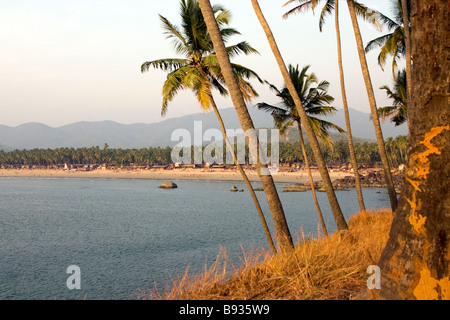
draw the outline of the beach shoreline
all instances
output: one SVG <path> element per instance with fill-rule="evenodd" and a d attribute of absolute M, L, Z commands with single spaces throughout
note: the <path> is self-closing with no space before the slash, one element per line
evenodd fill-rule
<path fill-rule="evenodd" d="M 162 170 L 158 169 L 144 170 L 123 170 L 99 169 L 88 171 L 69 170 L 57 169 L 0 169 L 0 177 L 14 177 L 69 178 L 89 178 L 118 179 L 138 179 L 161 180 L 199 180 L 222 181 L 230 181 L 243 182 L 240 172 L 236 170 L 216 170 L 186 169 Z M 279 172 L 272 174 L 275 183 L 304 183 L 308 182 L 308 175 L 306 171 L 298 171 L 296 172 Z M 330 172 L 330 176 L 331 180 L 340 179 L 353 174 L 342 172 Z M 249 181 L 256 182 L 260 182 L 258 175 L 253 169 L 246 171 Z M 312 173 L 315 181 L 320 181 L 322 180 L 318 171 Z"/>

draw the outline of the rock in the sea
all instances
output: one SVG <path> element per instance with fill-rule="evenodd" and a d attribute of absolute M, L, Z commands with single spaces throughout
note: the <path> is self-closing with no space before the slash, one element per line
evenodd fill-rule
<path fill-rule="evenodd" d="M 232 186 L 230 189 L 230 191 L 237 192 L 238 190 L 239 189 L 235 186 Z"/>
<path fill-rule="evenodd" d="M 177 188 L 177 184 L 174 183 L 169 181 L 165 181 L 158 187 L 161 188 L 170 189 Z"/>
<path fill-rule="evenodd" d="M 298 184 L 294 184 L 292 185 L 285 185 L 283 188 L 283 192 L 303 192 L 311 189 L 312 188 L 308 185 Z"/>

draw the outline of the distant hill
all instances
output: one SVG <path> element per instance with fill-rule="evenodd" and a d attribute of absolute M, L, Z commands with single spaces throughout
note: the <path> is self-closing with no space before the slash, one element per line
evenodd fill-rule
<path fill-rule="evenodd" d="M 77 148 L 81 147 L 102 146 L 106 143 L 112 148 L 138 148 L 175 146 L 179 141 L 171 141 L 172 132 L 177 129 L 186 129 L 190 131 L 193 138 L 194 121 L 202 121 L 202 131 L 212 128 L 220 129 L 214 113 L 198 113 L 181 117 L 168 119 L 155 123 L 122 124 L 111 121 L 90 122 L 84 121 L 54 128 L 41 123 L 28 123 L 13 127 L 0 125 L 0 149 L 6 150 L 17 149 L 71 147 Z M 355 110 L 350 111 L 353 135 L 358 138 L 374 140 L 373 126 L 370 119 L 369 114 Z M 269 114 L 250 107 L 249 111 L 256 128 L 267 127 L 273 127 L 273 120 Z M 227 128 L 236 130 L 241 128 L 239 121 L 234 108 L 220 109 L 222 117 Z M 387 121 L 383 126 L 385 137 L 407 134 L 406 126 L 396 127 Z M 343 111 L 339 110 L 335 116 L 327 119 L 345 128 Z"/>

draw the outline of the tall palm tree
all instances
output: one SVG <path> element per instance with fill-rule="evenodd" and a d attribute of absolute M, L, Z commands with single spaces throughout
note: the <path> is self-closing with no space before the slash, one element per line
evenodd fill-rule
<path fill-rule="evenodd" d="M 328 171 L 326 166 L 316 137 L 309 121 L 305 110 L 293 84 L 288 71 L 271 30 L 262 12 L 257 0 L 252 0 L 252 4 L 257 17 L 268 40 L 270 46 L 281 72 L 285 83 L 292 97 L 295 104 L 311 146 L 324 184 L 330 205 L 331 209 L 333 213 L 338 230 L 344 232 L 349 229 L 339 204 L 334 191 Z"/>
<path fill-rule="evenodd" d="M 349 10 L 353 28 L 362 72 L 367 93 L 371 112 L 372 121 L 374 125 L 375 133 L 379 152 L 383 167 L 392 210 L 395 211 L 397 207 L 397 196 L 396 194 L 389 163 L 384 143 L 383 134 L 381 128 L 373 87 L 368 67 L 360 31 L 356 15 L 360 5 L 355 6 L 355 1 L 351 0 L 347 0 L 347 4 Z"/>
<path fill-rule="evenodd" d="M 341 93 L 343 104 L 344 113 L 348 146 L 351 162 L 354 169 L 355 184 L 360 211 L 365 211 L 365 206 L 363 196 L 360 176 L 358 168 L 359 167 L 354 146 L 347 97 L 345 86 L 345 82 L 342 58 L 341 41 L 339 22 L 339 4 L 338 0 L 327 0 L 323 8 L 322 8 L 319 20 L 319 28 L 321 32 L 325 22 L 326 16 L 331 14 L 334 9 L 335 16 L 335 26 L 337 47 L 338 65 L 339 69 Z M 284 19 L 295 13 L 301 12 L 310 9 L 314 10 L 320 1 L 321 0 L 296 0 L 301 3 L 283 15 Z M 364 14 L 365 10 L 361 7 L 360 13 Z M 294 1 L 294 0 L 286 2 L 286 5 Z"/>
<path fill-rule="evenodd" d="M 327 128 L 332 128 L 344 133 L 343 129 L 332 123 L 316 117 L 333 114 L 337 109 L 328 105 L 334 101 L 334 98 L 327 94 L 329 82 L 325 81 L 318 83 L 315 73 L 307 74 L 310 65 L 304 67 L 300 71 L 298 65 L 295 67 L 289 64 L 288 68 L 290 77 L 302 102 L 312 127 L 315 133 L 321 140 L 330 145 L 332 144 Z M 271 84 L 271 88 L 276 91 L 277 97 L 281 98 L 282 102 L 280 106 L 276 106 L 265 103 L 258 103 L 257 106 L 260 110 L 268 111 L 273 116 L 275 124 L 280 130 L 280 132 L 284 132 L 293 125 L 297 125 L 300 137 L 301 148 L 309 178 L 312 194 L 323 232 L 327 237 L 328 234 L 320 206 L 317 199 L 314 182 L 310 168 L 303 135 L 301 121 L 295 105 L 287 87 L 285 86 L 280 90 Z M 316 83 L 317 87 L 311 87 Z"/>
<path fill-rule="evenodd" d="M 404 69 L 398 72 L 397 77 L 395 77 L 395 81 L 393 89 L 392 89 L 385 85 L 379 88 L 385 90 L 388 97 L 393 100 L 392 106 L 387 106 L 378 108 L 379 115 L 383 120 L 387 118 L 391 118 L 391 121 L 397 126 L 401 125 L 407 121 L 407 81 L 406 70 Z"/>
<path fill-rule="evenodd" d="M 141 67 L 142 72 L 148 71 L 151 67 L 167 71 L 168 75 L 162 90 L 163 100 L 161 114 L 165 116 L 168 104 L 180 90 L 189 89 L 193 91 L 201 107 L 206 111 L 212 108 L 218 120 L 225 141 L 232 155 L 233 159 L 249 190 L 261 221 L 271 250 L 276 254 L 276 249 L 257 197 L 247 175 L 238 161 L 235 153 L 227 137 L 225 126 L 212 94 L 212 90 L 217 89 L 222 96 L 228 94 L 217 57 L 197 0 L 182 0 L 180 4 L 181 8 L 181 29 L 164 17 L 160 16 L 167 38 L 171 40 L 177 53 L 185 55 L 187 58 L 173 58 L 150 61 L 143 63 Z M 232 64 L 233 70 L 237 77 L 240 90 L 247 101 L 258 95 L 245 78 L 255 77 L 260 80 L 256 73 L 249 69 L 237 64 Z M 240 33 L 234 29 L 225 27 L 231 18 L 230 12 L 219 6 L 215 6 L 213 10 L 216 22 L 220 27 L 220 34 L 225 39 Z M 258 52 L 245 41 L 225 48 L 228 56 L 234 56 L 241 53 L 246 54 L 256 53 Z"/>
<path fill-rule="evenodd" d="M 252 135 L 252 139 L 247 139 L 253 144 L 257 144 L 257 149 L 259 143 L 252 120 L 250 116 L 236 75 L 234 71 L 217 22 L 209 0 L 199 0 L 200 7 L 220 65 L 224 78 L 243 130 Z M 272 217 L 277 235 L 278 242 L 282 250 L 286 251 L 293 249 L 293 243 L 291 234 L 289 230 L 283 208 L 272 176 L 267 174 L 264 169 L 268 166 L 258 161 L 256 165 L 258 175 L 264 190 Z"/>

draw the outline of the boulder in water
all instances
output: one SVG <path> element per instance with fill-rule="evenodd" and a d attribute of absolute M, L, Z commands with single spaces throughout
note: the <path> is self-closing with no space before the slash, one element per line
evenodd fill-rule
<path fill-rule="evenodd" d="M 294 184 L 292 185 L 285 185 L 283 188 L 283 192 L 303 192 L 311 189 L 312 188 L 308 185 L 300 184 Z"/>
<path fill-rule="evenodd" d="M 174 183 L 169 181 L 165 181 L 158 187 L 161 188 L 170 189 L 177 188 L 177 184 Z"/>

